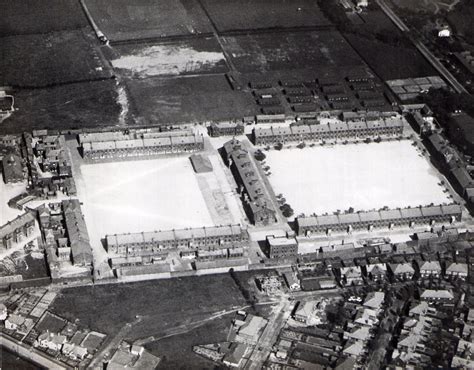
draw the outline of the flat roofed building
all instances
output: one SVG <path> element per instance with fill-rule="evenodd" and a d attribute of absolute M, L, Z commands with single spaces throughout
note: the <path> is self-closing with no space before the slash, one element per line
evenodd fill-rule
<path fill-rule="evenodd" d="M 273 259 L 284 258 L 295 258 L 298 253 L 298 243 L 296 238 L 277 237 L 271 236 L 267 236 L 266 241 L 267 241 L 267 245 L 269 252 L 269 257 Z"/>
<path fill-rule="evenodd" d="M 236 136 L 244 134 L 244 127 L 243 123 L 239 122 L 224 121 L 222 122 L 215 122 L 211 123 L 209 130 L 211 137 L 226 136 Z"/>

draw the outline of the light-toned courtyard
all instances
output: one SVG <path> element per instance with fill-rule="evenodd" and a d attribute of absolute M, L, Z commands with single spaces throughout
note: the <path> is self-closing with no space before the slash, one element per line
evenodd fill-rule
<path fill-rule="evenodd" d="M 92 244 L 95 245 L 108 234 L 149 231 L 207 226 L 213 226 L 214 224 L 188 157 L 182 157 L 94 164 L 85 164 L 80 167 L 80 177 L 76 179 L 79 199 L 83 202 L 83 211 L 87 224 Z"/>
<path fill-rule="evenodd" d="M 285 149 L 280 151 L 272 150 L 266 152 L 266 161 L 270 168 L 269 180 L 276 194 L 282 194 L 298 216 L 301 212 L 306 215 L 332 213 L 338 210 L 343 212 L 351 207 L 356 211 L 363 210 L 379 209 L 386 206 L 392 208 L 447 203 L 451 202 L 449 194 L 440 183 L 441 179 L 426 157 L 408 140 L 364 144 L 355 144 Z"/>

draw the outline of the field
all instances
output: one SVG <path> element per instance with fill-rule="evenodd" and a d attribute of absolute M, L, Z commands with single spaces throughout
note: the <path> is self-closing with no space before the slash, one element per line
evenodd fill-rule
<path fill-rule="evenodd" d="M 120 55 L 112 60 L 113 67 L 117 69 L 125 76 L 135 78 L 141 78 L 164 75 L 174 75 L 208 73 L 226 73 L 228 70 L 224 56 L 216 39 L 212 37 L 205 38 L 196 38 L 191 40 L 157 44 L 134 44 L 118 45 L 114 49 Z"/>
<path fill-rule="evenodd" d="M 236 0 L 203 0 L 203 4 L 213 22 L 219 31 L 240 30 L 246 30 L 268 28 L 304 27 L 319 26 L 325 26 L 331 24 L 324 16 L 315 1 L 307 0 L 294 0 L 290 1 L 280 0 L 246 0 L 242 1 Z"/>
<path fill-rule="evenodd" d="M 201 192 L 189 159 L 185 157 L 167 158 L 149 160 L 93 164 L 81 166 L 81 175 L 76 178 L 79 198 L 84 202 L 83 209 L 92 243 L 96 244 L 108 234 L 162 230 L 177 228 L 208 226 L 214 225 Z"/>
<path fill-rule="evenodd" d="M 131 80 L 127 82 L 133 104 L 136 110 L 135 114 L 147 122 L 161 122 L 165 124 L 169 122 L 199 122 L 248 116 L 257 114 L 257 108 L 252 96 L 246 92 L 232 90 L 223 75 L 168 78 L 149 78 L 141 80 Z"/>
<path fill-rule="evenodd" d="M 247 72 L 285 70 L 312 68 L 316 74 L 322 75 L 329 69 L 336 67 L 357 67 L 363 65 L 364 63 L 339 33 L 334 31 L 322 31 L 320 32 L 308 32 L 266 33 L 242 36 L 231 36 L 222 38 L 223 46 L 230 55 L 233 62 L 239 72 Z"/>
<path fill-rule="evenodd" d="M 373 39 L 374 40 L 352 34 L 348 34 L 346 37 L 353 47 L 362 57 L 376 74 L 383 80 L 430 76 L 436 74 L 432 67 L 414 47 L 400 46 L 395 46 Z"/>
<path fill-rule="evenodd" d="M 181 278 L 135 283 L 74 288 L 63 290 L 53 303 L 50 310 L 57 315 L 73 321 L 79 318 L 79 325 L 111 335 L 115 334 L 128 323 L 135 321 L 137 315 L 143 317 L 141 321 L 133 325 L 126 339 L 134 340 L 151 336 L 158 338 L 181 332 L 186 332 L 186 327 L 200 320 L 204 320 L 215 314 L 245 305 L 245 301 L 231 277 L 227 274 L 221 274 L 197 277 Z M 201 340 L 212 342 L 212 331 L 208 337 Z"/>
<path fill-rule="evenodd" d="M 1 38 L 0 47 L 0 86 L 19 86 L 36 87 L 49 86 L 61 83 L 109 78 L 111 74 L 108 65 L 94 48 L 97 41 L 91 33 L 81 30 L 58 32 L 46 34 L 40 34 L 5 37 Z"/>
<path fill-rule="evenodd" d="M 2 22 L 0 22 L 0 35 L 5 36 L 14 35 L 44 33 L 58 31 L 71 30 L 88 27 L 88 23 L 83 11 L 78 0 L 50 0 L 46 1 L 30 0 L 4 0 L 1 2 L 2 16 Z"/>
<path fill-rule="evenodd" d="M 163 37 L 167 36 L 196 34 L 211 32 L 212 30 L 209 20 L 196 0 L 180 0 L 174 1 L 160 0 L 156 1 L 150 0 L 137 0 L 132 2 L 128 0 L 116 0 L 112 2 L 108 0 L 86 0 L 86 4 L 94 20 L 101 31 L 105 33 L 109 40 L 116 41 Z"/>
<path fill-rule="evenodd" d="M 14 114 L 0 125 L 0 134 L 19 133 L 36 129 L 69 129 L 85 127 L 96 127 L 117 125 L 121 108 L 117 101 L 116 82 L 112 80 L 106 80 L 71 84 L 43 89 L 19 90 L 14 92 L 15 100 L 15 106 L 19 109 Z"/>
<path fill-rule="evenodd" d="M 267 162 L 271 169 L 272 174 L 269 179 L 276 194 L 282 193 L 297 215 L 303 213 L 307 215 L 316 214 L 332 213 L 338 210 L 343 211 L 353 207 L 355 211 L 377 209 L 387 206 L 391 208 L 445 203 L 449 201 L 442 187 L 438 185 L 439 180 L 430 164 L 408 140 L 403 141 L 385 142 L 369 144 L 354 144 L 284 150 L 280 151 L 272 150 L 267 153 Z"/>

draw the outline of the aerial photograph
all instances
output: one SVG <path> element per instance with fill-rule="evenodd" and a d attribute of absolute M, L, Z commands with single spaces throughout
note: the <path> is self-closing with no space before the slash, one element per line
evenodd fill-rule
<path fill-rule="evenodd" d="M 188 370 L 229 370 L 474 369 L 474 0 L 0 0 L 0 369 Z"/>

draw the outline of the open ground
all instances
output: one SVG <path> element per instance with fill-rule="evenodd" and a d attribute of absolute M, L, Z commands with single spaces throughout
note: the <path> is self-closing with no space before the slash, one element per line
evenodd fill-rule
<path fill-rule="evenodd" d="M 258 114 L 258 109 L 252 96 L 248 93 L 231 89 L 224 75 L 208 75 L 188 77 L 134 79 L 126 82 L 134 108 L 134 113 L 145 120 L 145 122 L 180 123 L 199 122 L 248 116 Z"/>
<path fill-rule="evenodd" d="M 145 160 L 81 165 L 81 178 L 76 177 L 78 188 L 78 196 L 83 202 L 83 209 L 92 243 L 95 245 L 108 234 L 162 230 L 177 228 L 208 226 L 214 225 L 190 162 L 188 156 L 168 158 Z"/>
<path fill-rule="evenodd" d="M 73 321 L 79 319 L 80 326 L 87 327 L 111 335 L 117 334 L 123 326 L 134 321 L 138 317 L 142 317 L 141 321 L 132 327 L 127 339 L 133 340 L 146 339 L 151 336 L 158 339 L 183 330 L 175 330 L 179 327 L 185 331 L 186 326 L 193 327 L 193 323 L 207 318 L 213 315 L 238 308 L 246 305 L 244 298 L 229 274 L 220 274 L 196 277 L 182 278 L 134 283 L 72 288 L 63 290 L 52 304 L 52 311 L 58 315 Z M 209 342 L 213 341 L 210 334 Z"/>
<path fill-rule="evenodd" d="M 322 214 L 348 210 L 351 206 L 356 211 L 378 209 L 386 206 L 392 208 L 446 203 L 450 202 L 448 195 L 439 184 L 440 180 L 436 171 L 424 156 L 407 140 L 367 144 L 354 144 L 331 146 L 317 146 L 312 148 L 273 150 L 267 152 L 267 162 L 271 169 L 270 181 L 276 194 L 282 193 L 297 214 Z"/>
<path fill-rule="evenodd" d="M 270 28 L 307 27 L 327 26 L 331 23 L 326 19 L 315 1 L 307 0 L 294 0 L 290 1 L 282 0 L 247 0 L 243 1 L 237 0 L 203 0 L 202 2 L 213 23 L 220 32 L 232 30 L 246 30 Z"/>
<path fill-rule="evenodd" d="M 112 61 L 112 65 L 126 76 L 130 76 L 136 78 L 142 78 L 163 75 L 174 75 L 208 73 L 224 73 L 228 71 L 224 56 L 220 47 L 216 39 L 212 37 L 202 37 L 189 40 L 177 41 L 171 43 L 137 44 L 133 44 L 117 45 L 113 50 L 120 55 Z"/>
<path fill-rule="evenodd" d="M 110 78 L 112 74 L 110 68 L 96 48 L 97 40 L 89 29 L 57 32 L 45 34 L 26 35 L 5 37 L 1 38 L 0 43 L 0 84 L 4 86 L 36 87 L 49 86 L 71 82 Z"/>
<path fill-rule="evenodd" d="M 100 29 L 111 41 L 118 41 L 181 35 L 188 35 L 212 32 L 211 24 L 197 0 L 180 0 L 174 1 L 160 0 L 156 1 L 150 0 L 138 0 L 131 2 L 127 0 L 117 0 L 112 2 L 107 0 L 85 0 L 86 4 L 92 16 Z"/>

